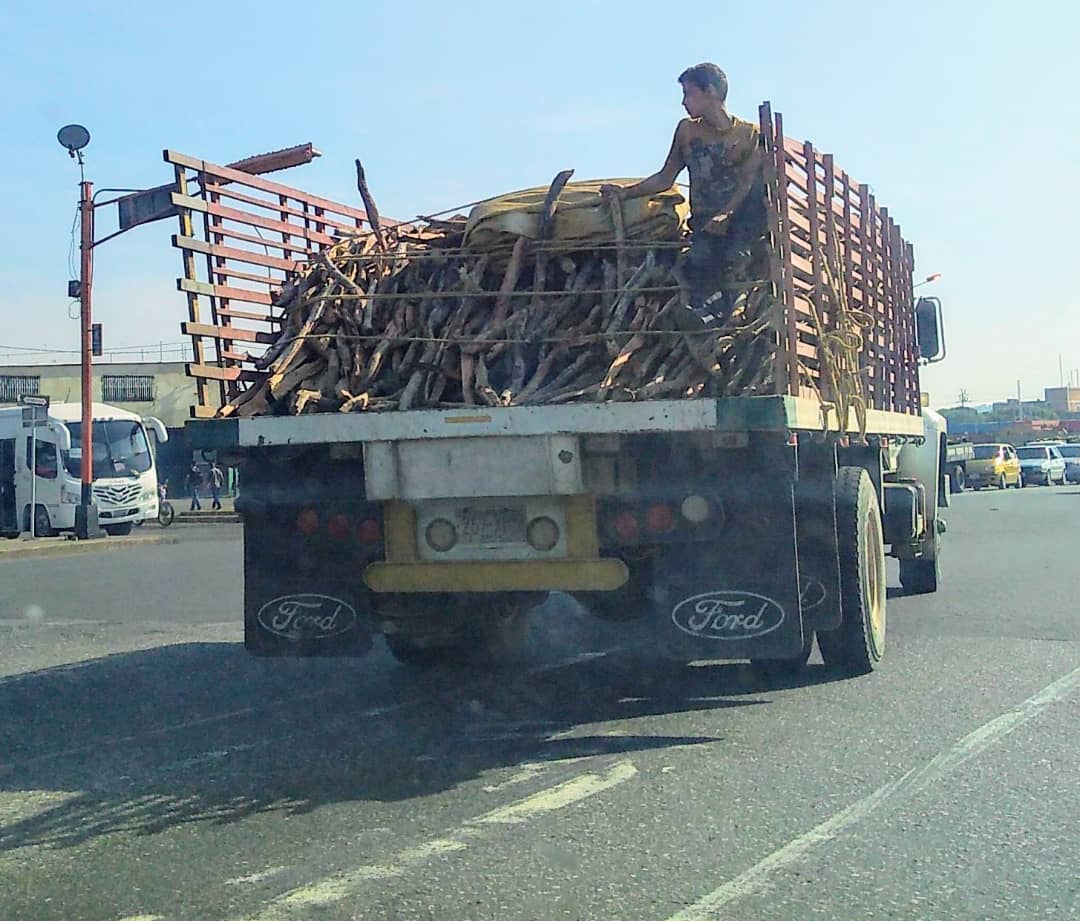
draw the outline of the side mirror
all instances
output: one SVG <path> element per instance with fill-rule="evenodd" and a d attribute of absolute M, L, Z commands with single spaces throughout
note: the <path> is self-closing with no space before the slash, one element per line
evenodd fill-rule
<path fill-rule="evenodd" d="M 946 351 L 941 303 L 937 297 L 920 297 L 917 301 L 915 307 L 916 333 L 920 357 L 928 363 L 939 361 L 945 357 Z"/>
<path fill-rule="evenodd" d="M 168 441 L 168 433 L 166 428 L 160 420 L 154 417 L 144 417 L 142 421 L 147 426 L 153 431 L 156 439 L 159 444 L 164 443 Z"/>

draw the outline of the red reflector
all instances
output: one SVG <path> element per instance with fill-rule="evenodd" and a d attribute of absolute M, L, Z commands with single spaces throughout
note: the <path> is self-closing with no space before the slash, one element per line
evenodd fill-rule
<path fill-rule="evenodd" d="M 311 536 L 318 530 L 319 524 L 319 517 L 317 512 L 313 509 L 305 509 L 298 514 L 296 521 L 296 525 L 299 531 L 307 536 Z"/>
<path fill-rule="evenodd" d="M 360 543 L 371 544 L 377 543 L 382 539 L 381 529 L 379 522 L 373 519 L 366 519 L 357 526 L 356 533 L 356 538 Z"/>
<path fill-rule="evenodd" d="M 327 530 L 330 536 L 335 539 L 340 540 L 346 539 L 349 535 L 350 529 L 348 518 L 343 514 L 338 513 L 332 516 L 327 525 Z"/>
<path fill-rule="evenodd" d="M 624 511 L 617 516 L 613 522 L 613 527 L 618 537 L 623 540 L 633 540 L 637 538 L 640 532 L 640 525 L 636 517 L 630 511 Z"/>
<path fill-rule="evenodd" d="M 674 527 L 675 521 L 673 510 L 669 506 L 662 504 L 657 504 L 650 507 L 646 516 L 646 523 L 648 528 L 655 532 L 665 532 L 670 530 Z"/>

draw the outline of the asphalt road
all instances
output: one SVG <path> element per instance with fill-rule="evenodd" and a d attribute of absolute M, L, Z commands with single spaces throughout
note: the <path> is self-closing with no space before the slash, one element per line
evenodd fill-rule
<path fill-rule="evenodd" d="M 739 664 L 671 670 L 658 666 L 633 630 L 596 622 L 563 598 L 538 614 L 525 666 L 495 674 L 417 673 L 397 664 L 380 648 L 365 660 L 251 660 L 239 646 L 240 548 L 234 529 L 189 533 L 179 544 L 49 559 L 0 559 L 0 918 L 5 919 L 619 919 L 1010 919 L 1080 917 L 1080 588 L 1080 488 L 962 494 L 950 510 L 946 586 L 929 599 L 890 594 L 888 663 L 874 676 L 844 681 L 814 665 L 802 685 L 763 684 Z"/>

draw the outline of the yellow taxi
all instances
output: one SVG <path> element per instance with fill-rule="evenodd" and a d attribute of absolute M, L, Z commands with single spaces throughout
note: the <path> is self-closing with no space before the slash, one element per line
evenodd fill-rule
<path fill-rule="evenodd" d="M 1001 489 L 1011 486 L 1018 488 L 1023 487 L 1023 477 L 1020 460 L 1015 449 L 1012 445 L 1001 443 L 975 444 L 974 449 L 974 457 L 966 463 L 967 484 L 977 491 L 984 486 L 996 486 Z"/>

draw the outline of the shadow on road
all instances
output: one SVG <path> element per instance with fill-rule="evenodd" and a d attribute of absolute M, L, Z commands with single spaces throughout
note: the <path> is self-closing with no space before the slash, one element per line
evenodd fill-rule
<path fill-rule="evenodd" d="M 465 671 L 418 672 L 394 663 L 380 650 L 361 660 L 255 660 L 236 644 L 207 643 L 165 646 L 22 675 L 0 681 L 0 794 L 24 794 L 34 808 L 0 817 L 0 852 L 30 845 L 71 846 L 117 831 L 148 835 L 188 823 L 230 823 L 258 813 L 303 814 L 330 803 L 356 801 L 399 802 L 442 792 L 495 769 L 588 756 L 613 755 L 666 747 L 723 743 L 724 709 L 768 704 L 762 693 L 836 678 L 820 667 L 796 679 L 761 679 L 746 666 L 676 667 L 653 661 L 640 651 L 574 659 L 595 628 L 567 616 L 538 642 L 526 667 L 481 675 Z M 693 714 L 679 725 L 695 727 L 684 735 L 652 734 L 648 717 Z"/>

